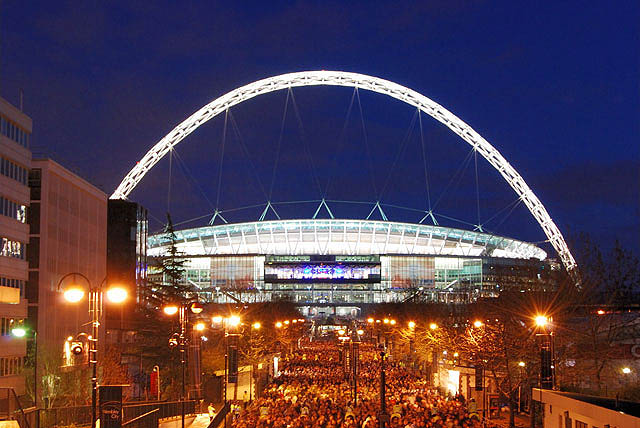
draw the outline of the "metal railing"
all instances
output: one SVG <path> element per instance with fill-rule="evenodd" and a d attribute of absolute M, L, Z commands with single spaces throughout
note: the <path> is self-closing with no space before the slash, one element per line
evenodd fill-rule
<path fill-rule="evenodd" d="M 122 427 L 128 426 L 130 428 L 158 428 L 159 424 L 159 420 L 158 416 L 159 410 L 158 408 L 155 409 L 134 418 L 128 421 L 122 423 Z"/>
<path fill-rule="evenodd" d="M 208 428 L 216 428 L 223 422 L 230 410 L 230 402 L 226 402 L 222 409 L 219 411 L 213 419 L 208 426 Z"/>
<path fill-rule="evenodd" d="M 32 428 L 30 421 L 30 419 L 24 411 L 13 388 L 5 387 L 0 387 L 0 405 L 0 419 L 11 419 L 16 420 L 21 428 Z"/>
<path fill-rule="evenodd" d="M 71 425 L 82 426 L 91 424 L 91 406 L 83 406 L 63 407 L 44 409 L 39 410 L 39 427 L 24 427 L 27 428 L 50 428 L 67 426 Z M 130 421 L 141 416 L 154 411 L 158 419 L 173 417 L 181 415 L 181 401 L 176 401 L 166 402 L 129 403 L 123 403 L 122 416 L 122 421 Z M 185 406 L 185 414 L 196 414 L 196 400 L 188 400 L 184 402 Z"/>

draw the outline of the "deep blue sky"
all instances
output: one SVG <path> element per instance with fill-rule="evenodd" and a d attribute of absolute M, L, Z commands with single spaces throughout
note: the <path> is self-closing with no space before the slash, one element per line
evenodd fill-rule
<path fill-rule="evenodd" d="M 276 74 L 313 69 L 333 69 L 365 73 L 398 82 L 429 96 L 462 118 L 501 151 L 541 199 L 566 236 L 589 231 L 601 245 L 610 246 L 616 237 L 638 253 L 640 180 L 639 11 L 638 1 L 598 2 L 492 2 L 432 1 L 401 5 L 367 0 L 360 2 L 39 2 L 3 2 L 0 14 L 0 94 L 17 105 L 20 87 L 24 90 L 24 111 L 34 118 L 33 151 L 50 156 L 110 193 L 139 158 L 174 126 L 204 104 L 241 85 Z M 223 118 L 214 119 L 178 146 L 177 151 L 198 185 L 193 185 L 174 161 L 171 210 L 176 222 L 208 213 L 217 205 L 223 210 L 265 201 L 258 182 L 269 192 L 286 93 L 282 91 L 239 106 L 231 111 L 251 158 L 248 162 L 232 129 L 228 127 L 220 197 L 217 190 Z M 278 201 L 320 198 L 307 167 L 306 145 L 317 168 L 322 188 L 330 180 L 328 198 L 370 201 L 377 199 L 371 180 L 357 104 L 347 122 L 343 139 L 339 139 L 353 91 L 349 89 L 311 88 L 293 91 L 306 136 L 302 139 L 292 103 L 288 108 L 272 199 Z M 392 166 L 415 111 L 387 97 L 360 92 L 377 193 L 388 182 L 381 201 L 423 210 L 427 207 L 419 131 L 410 134 L 406 149 Z M 426 115 L 422 118 L 432 201 L 440 199 L 436 212 L 475 223 L 478 216 L 473 157 L 458 183 L 447 185 L 469 151 L 467 145 Z M 484 222 L 516 197 L 484 160 L 479 158 L 480 220 Z M 131 196 L 149 207 L 156 218 L 162 218 L 167 206 L 168 161 L 161 162 Z M 485 227 L 522 240 L 541 241 L 545 238 L 528 212 L 519 206 L 504 222 L 500 215 Z M 337 216 L 366 216 L 369 206 L 334 206 Z M 287 217 L 310 216 L 316 207 L 281 208 Z M 420 214 L 388 209 L 390 219 L 418 221 Z M 257 217 L 260 209 L 229 214 L 231 221 Z"/>

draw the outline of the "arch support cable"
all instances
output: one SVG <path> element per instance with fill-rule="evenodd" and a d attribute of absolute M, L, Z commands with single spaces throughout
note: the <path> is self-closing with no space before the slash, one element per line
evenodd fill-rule
<path fill-rule="evenodd" d="M 520 175 L 509 163 L 498 150 L 466 123 L 438 103 L 415 91 L 391 81 L 356 73 L 323 70 L 321 71 L 307 71 L 280 75 L 260 80 L 238 88 L 212 101 L 183 121 L 151 148 L 123 179 L 112 195 L 111 199 L 125 199 L 145 175 L 172 147 L 180 142 L 201 125 L 228 108 L 260 95 L 291 87 L 326 85 L 352 87 L 368 90 L 389 96 L 419 109 L 446 126 L 476 150 L 500 173 L 503 178 L 521 198 L 546 235 L 568 271 L 572 274 L 576 272 L 576 263 L 561 232 L 551 218 L 545 207 Z"/>

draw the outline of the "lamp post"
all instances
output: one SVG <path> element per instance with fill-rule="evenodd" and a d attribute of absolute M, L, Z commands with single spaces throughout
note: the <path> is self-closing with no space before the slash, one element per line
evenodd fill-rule
<path fill-rule="evenodd" d="M 89 292 L 89 313 L 91 317 L 91 334 L 89 337 L 89 362 L 91 369 L 91 383 L 92 387 L 91 402 L 91 427 L 95 428 L 96 424 L 97 390 L 97 374 L 98 344 L 100 320 L 102 309 L 104 290 L 107 280 L 106 276 L 96 287 L 84 274 L 73 272 L 62 276 L 57 285 L 57 291 L 63 291 L 64 299 L 72 303 L 76 303 L 83 299 L 85 292 L 85 288 L 75 283 L 76 276 L 82 278 L 86 283 L 86 287 Z M 107 299 L 113 303 L 123 303 L 126 299 L 128 295 L 127 290 L 119 286 L 113 286 L 106 289 Z M 74 282 L 68 286 L 61 288 L 65 279 L 73 276 Z"/>
<path fill-rule="evenodd" d="M 386 407 L 386 382 L 385 365 L 386 349 L 382 348 L 380 352 L 381 363 L 380 370 L 380 404 L 379 427 L 381 428 L 385 428 L 388 417 Z"/>
<path fill-rule="evenodd" d="M 223 317 L 218 315 L 212 317 L 212 323 L 213 325 L 223 329 L 225 341 L 225 363 L 224 386 L 224 394 L 223 398 L 224 402 L 224 407 L 226 407 L 228 401 L 227 392 L 229 380 L 229 372 L 233 372 L 233 378 L 235 387 L 234 392 L 234 401 L 237 397 L 238 369 L 238 358 L 237 339 L 239 335 L 238 329 L 241 324 L 241 320 L 240 316 L 235 314 L 228 317 Z M 229 337 L 231 337 L 232 344 L 230 345 Z M 236 331 L 230 334 L 230 330 Z M 225 427 L 227 419 L 225 416 Z M 261 327 L 251 327 L 258 329 Z"/>
<path fill-rule="evenodd" d="M 535 334 L 541 338 L 540 351 L 540 389 L 554 389 L 554 367 L 553 344 L 553 332 L 548 329 L 550 326 L 550 319 L 544 315 L 537 315 L 535 318 L 535 325 L 543 332 Z"/>
<path fill-rule="evenodd" d="M 38 408 L 37 395 L 38 384 L 37 369 L 38 358 L 37 347 L 37 330 L 33 328 L 31 330 L 33 334 L 34 346 L 34 374 L 33 378 L 34 384 L 34 407 Z M 16 326 L 12 328 L 11 333 L 14 337 L 21 338 L 26 336 L 27 332 L 27 328 L 25 328 L 22 322 Z"/>
<path fill-rule="evenodd" d="M 174 304 L 168 305 L 163 308 L 164 313 L 170 316 L 174 315 L 178 313 L 179 319 L 180 331 L 178 339 L 181 367 L 181 395 L 180 399 L 181 403 L 181 428 L 184 428 L 185 424 L 185 387 L 186 381 L 185 377 L 186 373 L 186 334 L 188 322 L 188 310 L 195 314 L 200 314 L 203 310 L 203 306 L 198 302 L 185 302 L 178 304 Z"/>
<path fill-rule="evenodd" d="M 522 383 L 524 380 L 524 372 L 526 364 L 524 361 L 521 361 L 517 363 L 520 368 L 520 379 L 521 377 L 518 387 L 518 412 L 520 415 L 521 411 L 521 397 L 522 399 L 521 393 L 522 387 Z"/>

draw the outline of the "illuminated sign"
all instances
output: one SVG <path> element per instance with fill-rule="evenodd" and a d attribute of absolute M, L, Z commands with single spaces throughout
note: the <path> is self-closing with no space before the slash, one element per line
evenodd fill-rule
<path fill-rule="evenodd" d="M 289 280 L 293 280 L 297 279 L 306 280 L 336 279 L 337 280 L 365 280 L 373 275 L 380 276 L 380 266 L 366 266 L 334 265 L 320 264 L 318 265 L 297 265 L 289 266 L 265 267 L 265 275 L 274 275 L 276 279 Z"/>

